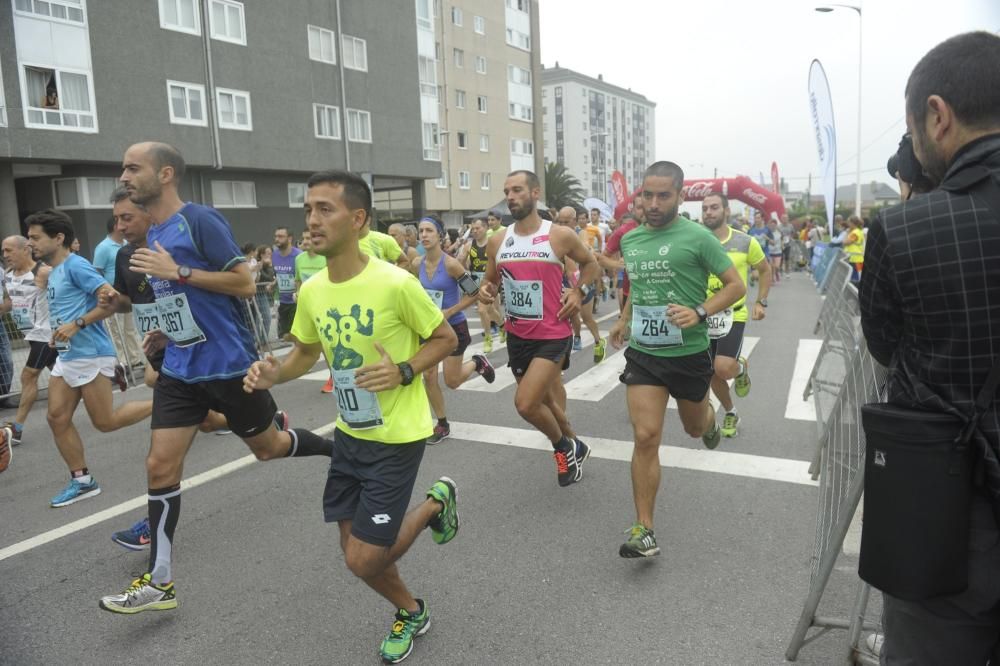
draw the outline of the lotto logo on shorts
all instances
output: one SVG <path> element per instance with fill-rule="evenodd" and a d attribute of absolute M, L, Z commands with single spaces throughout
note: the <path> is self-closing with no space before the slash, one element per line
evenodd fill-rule
<path fill-rule="evenodd" d="M 384 513 L 380 514 L 372 515 L 371 519 L 375 525 L 383 525 L 387 524 L 391 521 L 391 517 L 387 514 Z"/>

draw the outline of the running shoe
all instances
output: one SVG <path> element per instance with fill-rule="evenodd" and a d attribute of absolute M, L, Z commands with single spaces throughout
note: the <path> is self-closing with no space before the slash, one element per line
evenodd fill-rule
<path fill-rule="evenodd" d="M 721 427 L 721 434 L 723 437 L 730 438 L 734 437 L 737 433 L 737 428 L 740 418 L 738 414 L 730 412 L 727 412 L 724 417 L 723 423 Z"/>
<path fill-rule="evenodd" d="M 635 558 L 656 556 L 660 554 L 660 549 L 657 545 L 653 530 L 649 529 L 638 523 L 625 532 L 629 536 L 625 543 L 619 548 L 619 555 L 624 558 Z"/>
<path fill-rule="evenodd" d="M 125 614 L 133 614 L 149 610 L 167 610 L 176 608 L 178 604 L 174 584 L 159 585 L 153 584 L 149 573 L 145 573 L 140 578 L 133 581 L 129 587 L 120 594 L 106 596 L 101 599 L 99 603 L 100 608 L 108 611 Z"/>
<path fill-rule="evenodd" d="M 223 436 L 232 434 L 232 430 L 227 428 L 221 428 L 212 432 L 213 434 L 219 436 Z"/>
<path fill-rule="evenodd" d="M 562 447 L 557 447 L 553 454 L 557 468 L 557 479 L 560 486 L 563 487 L 570 485 L 578 481 L 582 478 L 582 469 L 577 461 L 576 454 L 576 446 L 574 442 L 568 446 Z"/>
<path fill-rule="evenodd" d="M 599 363 L 604 360 L 606 352 L 606 339 L 601 339 L 595 344 L 594 349 L 594 354 L 593 356 L 595 364 Z"/>
<path fill-rule="evenodd" d="M 100 494 L 101 490 L 96 481 L 92 478 L 89 484 L 81 483 L 78 479 L 72 478 L 64 489 L 50 500 L 50 506 L 54 508 L 66 506 L 88 498 L 94 497 Z"/>
<path fill-rule="evenodd" d="M 441 425 L 439 424 L 434 426 L 433 435 L 426 440 L 427 445 L 434 445 L 449 437 L 450 437 L 450 425 Z"/>
<path fill-rule="evenodd" d="M 507 333 L 504 325 L 499 326 L 499 338 L 501 344 L 506 344 L 507 338 Z"/>
<path fill-rule="evenodd" d="M 21 443 L 23 432 L 23 427 L 18 427 L 12 422 L 9 421 L 4 423 L 2 427 L 11 429 L 11 434 L 10 445 L 17 448 Z"/>
<path fill-rule="evenodd" d="M 0 442 L 0 473 L 4 472 L 10 466 L 12 459 L 12 430 L 8 427 L 4 427 L 0 432 L 0 437 L 2 437 L 2 442 Z"/>
<path fill-rule="evenodd" d="M 431 530 L 433 540 L 440 545 L 447 543 L 455 537 L 460 525 L 457 507 L 457 487 L 454 481 L 448 477 L 444 476 L 434 483 L 427 493 L 427 497 L 439 502 L 443 505 L 442 509 L 428 524 Z"/>
<path fill-rule="evenodd" d="M 736 395 L 741 398 L 746 397 L 750 391 L 751 386 L 751 382 L 749 374 L 748 362 L 745 357 L 740 357 L 739 360 L 742 364 L 743 371 L 734 379 L 734 387 Z"/>
<path fill-rule="evenodd" d="M 492 384 L 495 380 L 495 370 L 485 355 L 478 354 L 471 356 L 475 364 L 477 373 L 482 376 L 487 383 Z"/>
<path fill-rule="evenodd" d="M 580 336 L 574 336 L 573 341 L 573 345 L 572 347 L 573 351 L 582 351 L 582 342 Z"/>
<path fill-rule="evenodd" d="M 705 433 L 702 437 L 703 442 L 706 448 L 711 449 L 715 449 L 721 441 L 721 427 L 713 420 L 713 426 L 711 430 Z"/>
<path fill-rule="evenodd" d="M 582 474 L 582 465 L 589 457 L 591 453 L 591 447 L 578 438 L 575 438 L 575 453 L 577 464 L 581 469 L 581 476 Z"/>
<path fill-rule="evenodd" d="M 493 350 L 493 339 L 492 335 L 486 335 L 484 338 L 484 344 L 483 348 L 485 353 L 491 353 Z"/>
<path fill-rule="evenodd" d="M 126 374 L 126 369 L 124 365 L 120 363 L 116 363 L 114 373 L 113 382 L 118 387 L 121 392 L 125 392 L 127 390 L 128 386 Z"/>
<path fill-rule="evenodd" d="M 334 388 L 333 385 L 333 379 L 331 374 L 331 376 L 324 385 L 321 390 L 322 393 L 327 394 L 333 393 Z"/>
<path fill-rule="evenodd" d="M 278 410 L 274 417 L 274 424 L 279 431 L 288 431 L 290 428 L 290 417 L 286 411 Z"/>
<path fill-rule="evenodd" d="M 429 614 L 424 600 L 417 599 L 420 609 L 419 613 L 413 614 L 404 609 L 398 609 L 390 632 L 382 642 L 380 652 L 383 663 L 388 664 L 395 664 L 404 660 L 412 651 L 414 638 L 424 635 L 430 628 Z"/>
<path fill-rule="evenodd" d="M 112 535 L 112 540 L 116 543 L 128 549 L 136 551 L 148 549 L 151 542 L 150 527 L 148 517 L 146 517 L 136 523 L 128 529 L 116 532 Z"/>

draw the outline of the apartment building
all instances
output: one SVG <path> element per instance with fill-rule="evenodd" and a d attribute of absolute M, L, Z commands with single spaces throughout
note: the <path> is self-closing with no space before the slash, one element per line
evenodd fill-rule
<path fill-rule="evenodd" d="M 542 69 L 541 78 L 543 151 L 546 161 L 563 164 L 580 182 L 587 195 L 607 200 L 607 185 L 614 171 L 619 171 L 624 175 L 629 188 L 633 189 L 640 184 L 645 168 L 655 160 L 655 103 L 639 93 L 605 82 L 602 75 L 595 78 L 561 67 L 557 61 L 554 67 Z"/>
<path fill-rule="evenodd" d="M 527 169 L 542 175 L 541 133 L 537 111 L 541 102 L 539 81 L 538 12 L 535 0 L 416 0 L 420 38 L 419 42 L 424 158 L 439 160 L 439 176 L 425 185 L 426 210 L 443 216 L 447 226 L 458 226 L 465 215 L 491 208 L 503 198 L 503 181 L 510 170 Z"/>
<path fill-rule="evenodd" d="M 357 2 L 345 0 L 299 0 L 279 3 L 259 0 L 0 0 L 0 223 L 5 234 L 19 232 L 19 220 L 47 206 L 63 209 L 74 218 L 86 255 L 103 237 L 123 152 L 132 142 L 154 139 L 177 145 L 189 165 L 181 196 L 219 208 L 232 223 L 237 241 L 268 242 L 276 225 L 303 228 L 302 206 L 307 176 L 320 169 L 344 168 L 363 173 L 375 189 L 377 200 L 394 206 L 378 214 L 409 218 L 424 208 L 424 180 L 440 175 L 440 163 L 423 154 L 415 3 Z"/>

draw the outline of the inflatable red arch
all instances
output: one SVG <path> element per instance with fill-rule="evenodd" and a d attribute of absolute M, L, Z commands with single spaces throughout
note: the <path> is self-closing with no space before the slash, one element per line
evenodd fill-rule
<path fill-rule="evenodd" d="M 723 192 L 729 199 L 742 202 L 764 213 L 766 219 L 776 215 L 779 219 L 786 211 L 783 198 L 778 194 L 756 183 L 747 176 L 737 176 L 730 178 L 704 179 L 692 179 L 684 181 L 684 201 L 700 201 L 713 192 Z M 616 219 L 620 219 L 628 210 L 630 202 L 641 192 L 641 185 L 630 196 L 617 206 L 614 212 Z"/>

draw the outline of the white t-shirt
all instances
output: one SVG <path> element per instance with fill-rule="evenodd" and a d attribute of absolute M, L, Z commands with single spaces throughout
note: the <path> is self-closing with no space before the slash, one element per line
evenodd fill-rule
<path fill-rule="evenodd" d="M 24 332 L 24 339 L 30 341 L 39 341 L 46 342 L 50 341 L 52 334 L 50 326 L 48 303 L 45 291 L 36 287 L 34 270 L 30 270 L 20 275 L 15 275 L 13 269 L 4 273 L 4 287 L 12 302 L 12 317 L 17 328 Z"/>

